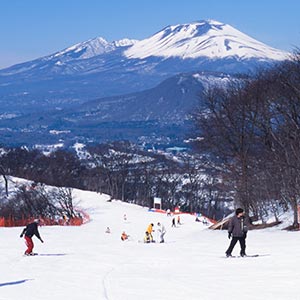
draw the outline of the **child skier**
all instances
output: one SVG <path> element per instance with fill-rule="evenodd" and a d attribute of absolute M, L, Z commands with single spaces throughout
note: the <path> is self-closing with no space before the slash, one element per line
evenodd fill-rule
<path fill-rule="evenodd" d="M 34 222 L 31 223 L 26 226 L 26 228 L 24 228 L 20 236 L 22 238 L 25 234 L 25 242 L 27 246 L 27 249 L 24 254 L 27 255 L 34 255 L 33 251 L 34 245 L 33 241 L 32 240 L 33 235 L 35 235 L 43 244 L 44 242 L 40 236 L 38 229 L 38 225 L 40 224 L 40 220 L 39 219 L 35 219 Z"/>

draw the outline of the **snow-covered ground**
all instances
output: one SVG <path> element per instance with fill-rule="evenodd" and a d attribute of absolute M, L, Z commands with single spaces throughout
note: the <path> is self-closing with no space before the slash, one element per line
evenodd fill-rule
<path fill-rule="evenodd" d="M 171 217 L 162 214 L 150 212 L 145 208 L 116 201 L 107 202 L 108 196 L 75 190 L 75 194 L 80 206 L 90 214 L 91 221 L 85 225 L 78 227 L 41 226 L 39 230 L 45 244 L 34 238 L 35 251 L 42 255 L 24 258 L 23 253 L 25 249 L 24 240 L 19 237 L 23 228 L 0 228 L 0 300 L 31 300 L 35 299 L 48 300 L 58 299 L 77 300 L 195 300 L 233 300 L 237 299 L 250 300 L 300 300 L 300 291 L 298 287 L 300 275 L 300 233 L 282 231 L 275 228 L 261 231 L 250 231 L 247 240 L 247 253 L 266 255 L 254 258 L 225 258 L 224 253 L 229 243 L 226 231 L 211 231 L 201 223 L 196 222 L 194 217 L 187 215 L 181 215 L 182 225 L 176 228 L 171 228 Z M 156 225 L 159 220 L 167 227 L 166 244 L 145 244 L 140 242 L 150 221 Z M 124 229 L 130 236 L 130 240 L 124 242 L 119 238 Z M 111 234 L 104 233 L 108 225 L 111 229 Z M 233 254 L 238 254 L 240 245 L 237 245 Z M 122 219 L 125 213 L 128 220 Z"/>

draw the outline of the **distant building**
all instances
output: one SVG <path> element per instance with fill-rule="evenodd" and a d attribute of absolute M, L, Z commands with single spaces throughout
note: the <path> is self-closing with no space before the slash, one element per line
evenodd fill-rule
<path fill-rule="evenodd" d="M 185 147 L 179 147 L 173 146 L 175 147 L 166 148 L 166 152 L 171 153 L 174 155 L 180 153 L 187 151 L 187 148 Z"/>

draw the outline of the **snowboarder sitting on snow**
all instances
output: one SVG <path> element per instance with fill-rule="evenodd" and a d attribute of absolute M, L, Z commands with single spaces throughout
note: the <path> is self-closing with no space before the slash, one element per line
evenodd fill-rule
<path fill-rule="evenodd" d="M 126 234 L 124 230 L 121 235 L 121 240 L 124 241 L 128 239 L 129 237 L 130 236 Z"/>
<path fill-rule="evenodd" d="M 237 208 L 235 212 L 235 216 L 232 217 L 229 223 L 228 230 L 228 236 L 229 240 L 232 237 L 231 243 L 230 243 L 229 247 L 226 252 L 226 256 L 228 257 L 232 256 L 231 254 L 237 242 L 238 241 L 239 241 L 241 249 L 240 254 L 242 256 L 246 256 L 246 251 L 245 253 L 246 247 L 246 238 L 249 224 L 249 220 L 245 217 L 244 210 L 241 208 Z"/>
<path fill-rule="evenodd" d="M 44 242 L 40 236 L 38 229 L 38 225 L 40 224 L 40 220 L 39 219 L 35 219 L 34 222 L 31 223 L 26 226 L 22 232 L 20 236 L 22 238 L 25 234 L 25 242 L 27 246 L 27 250 L 25 251 L 25 255 L 34 255 L 33 251 L 34 245 L 33 241 L 32 240 L 33 235 L 35 235 L 42 243 Z"/>
<path fill-rule="evenodd" d="M 148 231 L 145 232 L 144 243 L 150 243 L 151 242 L 151 238 L 148 232 Z"/>

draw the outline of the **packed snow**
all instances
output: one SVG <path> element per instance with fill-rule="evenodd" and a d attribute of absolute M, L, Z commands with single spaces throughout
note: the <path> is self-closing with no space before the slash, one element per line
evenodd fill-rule
<path fill-rule="evenodd" d="M 44 300 L 62 299 L 83 300 L 191 300 L 233 300 L 237 299 L 250 300 L 300 300 L 298 285 L 300 274 L 300 243 L 299 232 L 287 232 L 275 228 L 248 232 L 246 253 L 262 255 L 254 258 L 225 258 L 225 251 L 229 244 L 226 231 L 213 231 L 201 222 L 195 222 L 195 217 L 191 215 L 181 214 L 181 224 L 171 228 L 171 217 L 161 213 L 151 212 L 146 208 L 117 201 L 108 202 L 109 196 L 86 191 L 74 190 L 75 202 L 90 215 L 90 221 L 86 224 L 78 227 L 66 226 L 41 226 L 39 230 L 44 244 L 34 237 L 35 251 L 40 255 L 31 257 L 23 256 L 25 250 L 24 239 L 19 237 L 23 228 L 0 228 L 0 300 L 30 300 L 38 298 Z M 145 244 L 142 242 L 146 228 L 152 222 L 156 230 L 158 220 L 164 224 L 167 230 L 164 244 L 158 243 Z M 130 235 L 129 240 L 121 241 L 120 237 L 123 230 Z M 239 255 L 239 244 L 232 254 Z M 111 228 L 111 233 L 105 233 L 107 227 Z"/>

